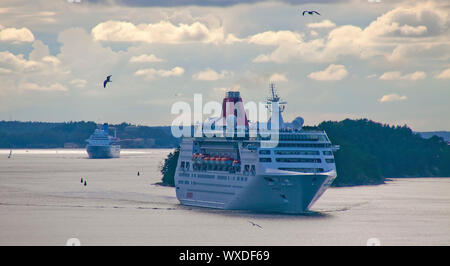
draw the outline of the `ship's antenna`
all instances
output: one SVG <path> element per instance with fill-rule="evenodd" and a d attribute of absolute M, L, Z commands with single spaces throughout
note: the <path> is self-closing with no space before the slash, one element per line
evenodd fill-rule
<path fill-rule="evenodd" d="M 275 99 L 275 92 L 274 89 L 275 91 L 275 86 L 273 82 L 271 82 L 270 85 L 272 95 L 272 99 Z"/>

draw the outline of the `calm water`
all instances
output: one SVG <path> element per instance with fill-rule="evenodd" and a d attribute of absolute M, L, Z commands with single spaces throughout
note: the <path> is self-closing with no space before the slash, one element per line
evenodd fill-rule
<path fill-rule="evenodd" d="M 147 150 L 123 150 L 119 159 L 89 160 L 84 150 L 14 150 L 12 158 L 8 159 L 9 150 L 0 150 L 0 245 L 64 245 L 69 238 L 78 238 L 82 245 L 365 245 L 369 238 L 378 238 L 382 245 L 450 245 L 450 178 L 431 178 L 395 179 L 385 185 L 329 189 L 313 207 L 313 213 L 308 215 L 291 215 L 261 214 L 238 211 L 226 211 L 187 207 L 179 205 L 173 188 L 152 185 L 160 180 L 159 164 L 171 150 L 151 149 Z M 86 188 L 80 183 L 82 177 L 88 180 Z M 251 225 L 249 221 L 259 224 L 263 229 Z"/>

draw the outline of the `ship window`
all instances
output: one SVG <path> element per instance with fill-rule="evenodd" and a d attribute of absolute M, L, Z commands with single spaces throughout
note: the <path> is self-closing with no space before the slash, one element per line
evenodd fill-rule
<path fill-rule="evenodd" d="M 327 163 L 334 163 L 335 162 L 334 159 L 325 159 Z"/>
<path fill-rule="evenodd" d="M 276 149 L 275 154 L 280 155 L 318 155 L 320 154 L 319 151 L 315 151 L 301 150 L 277 150 Z"/>
<path fill-rule="evenodd" d="M 181 163 L 181 168 L 184 168 L 185 166 L 185 162 L 183 160 Z"/>
<path fill-rule="evenodd" d="M 260 154 L 266 155 L 270 154 L 270 150 L 260 150 L 259 153 Z"/>
<path fill-rule="evenodd" d="M 259 161 L 262 162 L 271 162 L 271 158 L 260 158 Z"/>
<path fill-rule="evenodd" d="M 256 174 L 255 165 L 251 165 L 251 169 L 252 175 L 255 175 Z"/>
<path fill-rule="evenodd" d="M 321 163 L 321 159 L 317 158 L 276 158 L 277 163 L 278 162 L 295 163 Z"/>
<path fill-rule="evenodd" d="M 249 170 L 249 165 L 245 165 L 244 170 L 246 172 L 250 171 Z"/>
<path fill-rule="evenodd" d="M 323 151 L 323 154 L 326 155 L 332 155 L 332 152 L 330 151 Z"/>
<path fill-rule="evenodd" d="M 189 170 L 190 168 L 190 163 L 188 162 L 186 162 L 186 169 Z"/>

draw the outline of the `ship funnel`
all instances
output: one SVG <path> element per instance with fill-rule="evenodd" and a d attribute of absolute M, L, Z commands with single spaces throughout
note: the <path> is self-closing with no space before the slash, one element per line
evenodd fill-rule
<path fill-rule="evenodd" d="M 245 111 L 242 99 L 240 96 L 240 92 L 238 91 L 227 91 L 225 97 L 223 100 L 222 109 L 222 117 L 224 121 L 227 121 L 230 115 L 235 117 L 236 119 L 236 125 L 239 126 L 248 126 L 248 120 Z"/>
<path fill-rule="evenodd" d="M 108 125 L 109 124 L 105 123 L 104 122 L 103 127 L 104 132 L 108 133 Z"/>

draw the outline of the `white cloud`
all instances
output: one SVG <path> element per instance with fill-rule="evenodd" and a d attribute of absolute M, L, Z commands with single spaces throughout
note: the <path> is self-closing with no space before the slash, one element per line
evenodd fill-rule
<path fill-rule="evenodd" d="M 302 34 L 290 31 L 280 31 L 276 32 L 272 31 L 265 31 L 267 32 L 260 33 L 253 35 L 248 38 L 247 39 L 248 42 L 252 44 L 263 45 L 277 45 L 289 43 L 300 43 L 302 40 Z"/>
<path fill-rule="evenodd" d="M 9 69 L 1 68 L 0 68 L 0 74 L 8 74 L 13 72 Z"/>
<path fill-rule="evenodd" d="M 448 69 L 444 69 L 440 74 L 436 75 L 436 77 L 434 78 L 439 79 L 450 79 L 450 68 L 446 68 Z"/>
<path fill-rule="evenodd" d="M 215 71 L 212 69 L 209 68 L 197 73 L 193 75 L 194 80 L 213 81 L 223 79 L 229 76 L 230 74 L 230 72 L 225 70 L 223 70 L 219 73 Z"/>
<path fill-rule="evenodd" d="M 39 73 L 43 74 L 44 72 L 48 73 L 49 71 L 54 72 L 63 72 L 63 69 L 55 68 L 59 64 L 59 60 L 55 57 L 51 56 L 45 56 L 38 61 L 25 59 L 22 54 L 16 55 L 7 51 L 5 52 L 0 52 L 0 66 L 11 71 L 15 73 L 23 74 L 30 73 Z"/>
<path fill-rule="evenodd" d="M 344 65 L 338 65 L 330 64 L 325 70 L 316 72 L 313 72 L 308 75 L 309 78 L 320 81 L 332 81 L 341 80 L 347 76 L 348 75 L 348 71 L 346 69 Z"/>
<path fill-rule="evenodd" d="M 100 23 L 93 28 L 91 32 L 94 39 L 98 41 L 129 42 L 165 43 L 175 44 L 180 43 L 193 43 L 197 42 L 204 43 L 214 43 L 233 42 L 233 36 L 226 36 L 222 27 L 212 28 L 208 28 L 206 25 L 199 22 L 195 22 L 191 24 L 185 24 L 181 23 L 175 25 L 168 21 L 162 21 L 152 24 L 140 24 L 136 25 L 129 22 L 111 20 Z"/>
<path fill-rule="evenodd" d="M 256 57 L 252 62 L 273 62 L 282 63 L 297 60 L 302 60 L 310 62 L 334 62 L 344 56 L 352 56 L 362 59 L 369 59 L 377 56 L 384 57 L 390 61 L 412 60 L 419 57 L 430 55 L 435 59 L 448 60 L 450 56 L 450 34 L 447 35 L 450 23 L 449 14 L 430 3 L 419 2 L 412 6 L 402 5 L 381 15 L 374 21 L 364 28 L 352 25 L 345 25 L 332 29 L 324 39 L 320 38 L 305 42 L 301 39 L 301 35 L 291 31 L 283 31 L 284 38 L 292 41 L 277 41 L 273 32 L 259 33 L 246 39 L 250 41 L 259 36 L 260 41 L 252 43 L 263 45 L 277 45 L 276 49 L 270 54 L 262 54 Z M 319 22 L 316 26 L 331 24 Z M 309 36 L 314 37 L 315 33 Z"/>
<path fill-rule="evenodd" d="M 152 62 L 160 62 L 164 61 L 164 60 L 157 57 L 153 54 L 148 55 L 146 54 L 141 54 L 143 55 L 136 56 L 130 57 L 132 58 L 128 61 L 131 62 L 137 63 Z"/>
<path fill-rule="evenodd" d="M 307 27 L 315 29 L 328 28 L 332 28 L 336 27 L 336 24 L 329 20 L 323 20 L 323 21 L 316 23 L 311 23 L 307 24 Z"/>
<path fill-rule="evenodd" d="M 75 80 L 71 80 L 69 83 L 74 86 L 80 88 L 84 88 L 86 86 L 87 82 L 86 80 L 80 79 L 73 79 Z"/>
<path fill-rule="evenodd" d="M 31 31 L 27 28 L 24 27 L 19 29 L 15 28 L 8 28 L 0 27 L 0 41 L 11 42 L 33 42 L 34 40 L 34 36 Z"/>
<path fill-rule="evenodd" d="M 426 73 L 421 71 L 417 71 L 412 73 L 401 75 L 403 74 L 399 71 L 390 71 L 392 72 L 387 72 L 383 74 L 378 78 L 381 80 L 410 80 L 412 81 L 425 79 L 426 77 Z"/>
<path fill-rule="evenodd" d="M 35 83 L 25 83 L 21 86 L 24 90 L 43 91 L 67 91 L 68 89 L 64 86 L 58 83 L 55 83 L 48 86 L 42 86 Z"/>
<path fill-rule="evenodd" d="M 277 73 L 275 73 L 270 76 L 269 81 L 278 82 L 287 82 L 288 80 L 285 75 Z"/>
<path fill-rule="evenodd" d="M 426 3 L 422 2 L 410 7 L 405 6 L 401 6 L 389 11 L 377 18 L 377 20 L 371 23 L 365 30 L 369 35 L 374 36 L 408 37 L 427 36 L 436 35 L 445 32 L 448 28 L 448 16 L 445 11 L 438 9 L 432 2 Z"/>
<path fill-rule="evenodd" d="M 184 71 L 184 69 L 180 67 L 175 67 L 170 70 L 158 69 L 151 68 L 145 69 L 141 69 L 135 72 L 134 75 L 137 76 L 143 76 L 149 79 L 153 79 L 157 77 L 164 77 L 179 76 L 183 75 Z"/>
<path fill-rule="evenodd" d="M 397 94 L 390 94 L 382 96 L 379 100 L 379 102 L 385 102 L 402 101 L 407 99 L 407 97 L 405 96 L 401 96 Z"/>

